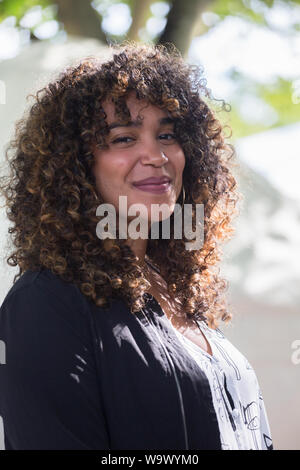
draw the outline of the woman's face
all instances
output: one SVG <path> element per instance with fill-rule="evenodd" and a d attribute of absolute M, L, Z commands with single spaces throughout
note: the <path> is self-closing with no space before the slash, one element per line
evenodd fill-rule
<path fill-rule="evenodd" d="M 94 148 L 95 163 L 94 168 L 97 191 L 105 203 L 113 204 L 118 215 L 119 211 L 119 196 L 127 196 L 127 208 L 136 203 L 142 204 L 146 207 L 150 224 L 155 221 L 151 216 L 151 204 L 165 204 L 169 206 L 169 215 L 173 212 L 175 204 L 181 191 L 183 170 L 185 165 L 185 157 L 182 149 L 174 135 L 174 125 L 167 112 L 144 100 L 138 100 L 132 91 L 126 101 L 131 117 L 130 125 L 124 125 L 115 114 L 114 105 L 109 99 L 102 103 L 103 108 L 107 115 L 107 123 L 111 127 L 107 140 L 108 148 L 104 149 Z M 140 181 L 151 177 L 167 177 L 171 182 L 163 185 L 135 185 Z M 123 215 L 122 208 L 119 213 Z M 128 220 L 132 219 L 128 215 Z M 160 216 L 160 220 L 165 217 Z"/>

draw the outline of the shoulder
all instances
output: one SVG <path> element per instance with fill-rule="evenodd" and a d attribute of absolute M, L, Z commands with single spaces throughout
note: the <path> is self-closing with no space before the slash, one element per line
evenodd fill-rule
<path fill-rule="evenodd" d="M 0 323 L 2 332 L 7 331 L 16 333 L 22 330 L 24 334 L 34 326 L 41 332 L 47 332 L 47 329 L 53 331 L 67 328 L 76 334 L 82 336 L 87 328 L 87 322 L 89 314 L 89 308 L 88 301 L 76 285 L 66 282 L 46 268 L 38 271 L 27 271 L 16 281 L 7 294 L 0 308 Z"/>
<path fill-rule="evenodd" d="M 97 306 L 81 292 L 78 286 L 71 282 L 66 281 L 48 269 L 42 268 L 40 270 L 34 271 L 29 270 L 22 274 L 8 292 L 0 308 L 0 326 L 2 330 L 10 325 L 28 330 L 33 324 L 41 324 L 44 331 L 45 325 L 56 329 L 68 327 L 79 335 L 83 335 L 85 330 L 94 331 L 94 317 L 97 317 L 97 325 L 102 327 L 111 326 L 111 322 L 120 316 L 128 315 L 129 309 L 121 299 L 112 299 L 111 305 L 105 308 Z"/>
<path fill-rule="evenodd" d="M 57 275 L 45 268 L 41 268 L 40 270 L 34 271 L 29 270 L 22 274 L 20 278 L 13 285 L 8 292 L 3 302 L 2 306 L 9 302 L 15 298 L 26 298 L 34 300 L 45 298 L 50 299 L 51 297 L 61 303 L 65 303 L 69 305 L 77 305 L 78 300 L 83 298 L 83 296 L 75 284 L 67 282 L 62 279 Z"/>

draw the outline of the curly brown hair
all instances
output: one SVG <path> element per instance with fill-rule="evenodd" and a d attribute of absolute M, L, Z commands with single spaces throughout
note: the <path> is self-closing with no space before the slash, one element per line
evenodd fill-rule
<path fill-rule="evenodd" d="M 160 270 L 169 290 L 181 303 L 188 317 L 206 319 L 211 328 L 218 326 L 219 319 L 228 322 L 232 315 L 228 310 L 224 293 L 228 282 L 220 277 L 218 263 L 221 257 L 221 243 L 230 238 L 235 229 L 231 224 L 239 197 L 236 181 L 232 173 L 234 149 L 232 145 L 225 143 L 224 128 L 208 103 L 214 100 L 206 84 L 201 67 L 187 64 L 173 45 L 141 45 L 127 42 L 117 46 L 111 46 L 112 58 L 105 63 L 94 57 L 89 57 L 66 69 L 54 80 L 36 93 L 33 104 L 16 126 L 15 138 L 10 142 L 6 155 L 11 171 L 10 176 L 2 177 L 1 190 L 5 197 L 8 219 L 14 223 L 9 229 L 15 249 L 6 259 L 9 266 L 19 266 L 19 273 L 15 275 L 13 283 L 27 270 L 49 269 L 65 281 L 75 283 L 84 295 L 100 307 L 108 308 L 113 297 L 123 298 L 133 314 L 146 305 L 144 295 L 149 285 L 135 255 L 124 239 L 99 240 L 95 229 L 99 219 L 96 215 L 96 209 L 102 202 L 97 192 L 93 173 L 94 157 L 91 149 L 93 142 L 104 146 L 107 133 L 106 115 L 101 104 L 106 97 L 112 97 L 118 113 L 124 118 L 129 117 L 125 99 L 130 91 L 135 90 L 138 99 L 146 99 L 151 103 L 167 110 L 175 120 L 175 132 L 186 158 L 183 176 L 186 203 L 191 204 L 193 209 L 193 227 L 195 227 L 195 207 L 198 202 L 204 204 L 204 243 L 200 250 L 186 250 L 185 239 L 174 239 L 172 230 L 170 239 L 148 239 L 147 255 Z M 228 110 L 222 99 L 223 109 Z"/>

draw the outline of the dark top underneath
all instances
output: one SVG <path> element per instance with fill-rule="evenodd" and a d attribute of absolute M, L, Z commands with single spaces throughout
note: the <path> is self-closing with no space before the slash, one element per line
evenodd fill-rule
<path fill-rule="evenodd" d="M 191 449 L 221 449 L 220 435 L 208 380 L 191 356 L 185 351 L 156 300 L 150 295 L 146 294 L 147 307 L 133 316 L 123 300 L 114 300 L 110 309 L 99 308 L 85 297 L 75 285 L 65 282 L 48 270 L 25 272 L 9 291 L 0 309 L 0 340 L 4 341 L 6 350 L 5 364 L 0 365 L 0 413 L 3 418 L 6 449 L 134 449 Z"/>

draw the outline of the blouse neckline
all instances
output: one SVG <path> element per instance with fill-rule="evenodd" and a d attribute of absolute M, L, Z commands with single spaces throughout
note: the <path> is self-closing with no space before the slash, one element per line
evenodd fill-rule
<path fill-rule="evenodd" d="M 184 335 L 177 330 L 172 324 L 163 310 L 160 304 L 155 297 L 151 294 L 147 292 L 144 295 L 146 299 L 148 299 L 155 303 L 160 310 L 163 315 L 167 318 L 171 328 L 176 334 L 180 335 L 179 338 L 182 338 L 184 342 L 185 341 L 189 343 L 198 353 L 200 352 L 204 354 L 213 361 L 218 362 L 218 361 L 215 355 L 216 353 L 215 348 L 212 344 L 207 338 L 197 319 L 194 320 L 209 345 L 212 352 L 212 355 L 199 346 Z"/>

